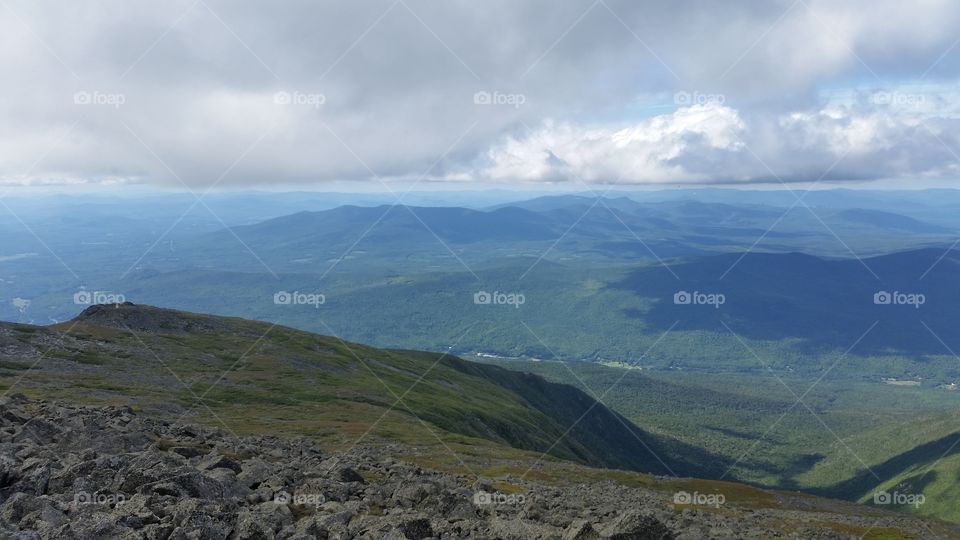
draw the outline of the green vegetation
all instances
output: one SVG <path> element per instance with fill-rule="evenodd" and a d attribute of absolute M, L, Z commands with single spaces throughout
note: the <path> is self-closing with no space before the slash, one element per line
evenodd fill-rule
<path fill-rule="evenodd" d="M 624 363 L 654 370 L 763 374 L 768 369 L 815 379 L 827 369 L 839 376 L 873 383 L 885 378 L 931 385 L 950 384 L 960 381 L 960 366 L 950 351 L 960 350 L 960 340 L 950 324 L 960 316 L 960 296 L 951 285 L 956 255 L 946 257 L 921 282 L 918 278 L 942 253 L 926 250 L 866 260 L 885 281 L 877 282 L 857 260 L 825 260 L 793 254 L 748 256 L 738 263 L 736 255 L 700 258 L 671 265 L 679 280 L 658 265 L 628 265 L 585 268 L 529 258 L 493 261 L 476 269 L 477 278 L 466 270 L 379 274 L 373 271 L 329 275 L 319 282 L 316 273 L 284 274 L 278 280 L 256 272 L 189 270 L 139 276 L 127 294 L 136 301 L 268 321 L 381 347 L 492 354 L 500 356 Z M 928 302 L 922 307 L 874 305 L 873 294 L 879 289 L 928 291 Z M 677 290 L 722 292 L 727 301 L 718 309 L 708 306 L 674 305 L 672 296 Z M 522 292 L 526 302 L 518 307 L 474 304 L 473 294 L 480 291 Z M 272 296 L 279 290 L 324 293 L 323 305 L 276 305 Z"/>
<path fill-rule="evenodd" d="M 128 399 L 139 407 L 161 410 L 177 403 L 185 412 L 201 414 L 238 432 L 272 431 L 322 437 L 331 445 L 397 440 L 416 445 L 473 444 L 475 440 L 541 453 L 589 465 L 621 468 L 665 474 L 667 470 L 646 447 L 668 457 L 672 468 L 687 474 L 703 473 L 698 464 L 702 453 L 670 439 L 645 433 L 573 387 L 436 353 L 379 349 L 283 327 L 235 319 L 208 317 L 132 305 L 93 308 L 79 320 L 54 327 L 68 338 L 50 339 L 57 334 L 40 327 L 32 334 L 36 357 L 43 356 L 35 371 L 27 374 L 17 387 L 34 396 L 75 397 L 90 402 Z M 0 374 L 0 385 L 11 385 L 18 378 Z"/>
<path fill-rule="evenodd" d="M 896 386 L 832 375 L 816 384 L 812 380 L 787 373 L 765 375 L 643 371 L 577 362 L 542 362 L 483 358 L 486 362 L 572 384 L 614 409 L 648 432 L 674 438 L 717 456 L 711 475 L 776 488 L 799 489 L 828 496 L 868 502 L 876 491 L 898 489 L 902 493 L 923 493 L 927 500 L 918 508 L 902 509 L 959 521 L 960 515 L 953 503 L 958 495 L 955 481 L 960 463 L 960 429 L 955 412 L 960 398 L 955 392 L 929 386 Z M 796 403 L 800 395 L 806 405 Z"/>

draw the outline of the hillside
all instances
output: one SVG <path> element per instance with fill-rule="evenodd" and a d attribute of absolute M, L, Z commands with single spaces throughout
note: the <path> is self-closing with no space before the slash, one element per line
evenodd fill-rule
<path fill-rule="evenodd" d="M 265 323 L 187 313 L 129 304 L 92 306 L 71 321 L 49 328 L 7 324 L 0 326 L 0 345 L 6 352 L 2 379 L 8 384 L 22 375 L 18 388 L 34 396 L 78 398 L 94 403 L 128 402 L 144 408 L 212 416 L 217 421 L 237 418 L 237 432 L 269 429 L 304 435 L 326 432 L 335 439 L 350 439 L 366 420 L 383 430 L 364 435 L 435 444 L 436 430 L 600 467 L 615 467 L 659 474 L 707 475 L 716 460 L 708 454 L 670 439 L 647 434 L 578 389 L 496 367 L 471 363 L 443 354 L 382 350 Z"/>
<path fill-rule="evenodd" d="M 92 538 L 138 530 L 145 534 L 178 537 L 203 533 L 207 537 L 341 534 L 376 537 L 417 538 L 463 534 L 512 538 L 567 536 L 581 538 L 675 538 L 724 537 L 751 531 L 756 536 L 822 537 L 911 538 L 933 531 L 940 537 L 960 537 L 951 526 L 841 502 L 687 477 L 715 476 L 724 459 L 677 440 L 640 429 L 581 390 L 536 376 L 433 353 L 378 349 L 264 323 L 126 304 L 90 307 L 74 320 L 51 327 L 0 324 L 0 381 L 6 389 L 55 402 L 6 397 L 0 400 L 0 444 L 18 448 L 0 487 L 0 529 L 38 531 L 42 538 L 69 536 Z M 688 494 L 713 501 L 686 503 Z M 70 482 L 79 474 L 85 479 L 79 488 Z M 51 480 L 38 489 L 38 473 Z M 82 473 L 100 462 L 96 473 Z M 652 472 L 655 476 L 612 469 Z"/>

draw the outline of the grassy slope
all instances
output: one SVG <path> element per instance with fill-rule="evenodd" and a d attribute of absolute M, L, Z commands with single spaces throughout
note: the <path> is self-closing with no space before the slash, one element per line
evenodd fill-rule
<path fill-rule="evenodd" d="M 382 427 L 384 438 L 402 438 L 414 443 L 435 442 L 437 430 L 538 452 L 586 464 L 659 473 L 697 474 L 706 472 L 696 464 L 707 454 L 674 441 L 645 433 L 577 389 L 494 367 L 474 364 L 441 354 L 382 350 L 278 326 L 233 319 L 202 317 L 142 307 L 119 307 L 123 316 L 114 321 L 114 307 L 102 308 L 110 320 L 86 317 L 56 326 L 71 337 L 60 347 L 49 330 L 30 326 L 8 327 L 8 339 L 47 354 L 35 370 L 29 371 L 22 387 L 55 396 L 72 397 L 82 390 L 88 397 L 136 399 L 143 407 L 159 406 L 173 398 L 181 407 L 215 415 L 239 432 L 269 426 L 300 434 L 337 433 L 345 440 L 364 435 L 360 425 Z M 10 368 L 3 379 L 6 383 L 25 373 Z M 646 448 L 658 449 L 654 456 Z"/>
<path fill-rule="evenodd" d="M 915 455 L 910 457 L 916 459 L 898 473 L 884 480 L 876 489 L 892 493 L 922 493 L 925 498 L 920 506 L 905 505 L 899 506 L 899 510 L 933 516 L 950 521 L 960 522 L 960 510 L 955 502 L 960 499 L 960 457 L 955 448 L 945 455 L 946 450 L 938 446 L 935 451 L 928 454 L 922 459 Z M 858 498 L 860 502 L 869 504 L 873 502 L 873 489 Z M 956 442 L 956 438 L 952 438 L 952 442 Z"/>
<path fill-rule="evenodd" d="M 960 445 L 950 448 L 960 427 L 955 411 L 958 397 L 954 392 L 927 387 L 904 387 L 829 378 L 819 383 L 803 397 L 816 416 L 802 405 L 794 405 L 797 396 L 804 394 L 813 382 L 783 372 L 779 376 L 792 392 L 771 376 L 646 372 L 590 364 L 486 359 L 505 367 L 538 374 L 554 381 L 567 381 L 602 397 L 602 401 L 651 433 L 674 437 L 690 445 L 706 449 L 717 458 L 719 470 L 727 478 L 783 488 L 802 489 L 836 497 L 867 501 L 877 489 L 886 489 L 908 480 L 927 496 L 927 502 L 918 512 L 958 521 L 960 514 L 954 509 L 957 456 Z M 937 460 L 949 450 L 950 454 L 943 460 Z"/>

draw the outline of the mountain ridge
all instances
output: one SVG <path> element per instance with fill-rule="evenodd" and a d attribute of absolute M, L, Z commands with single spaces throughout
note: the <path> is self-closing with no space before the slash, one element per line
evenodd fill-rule
<path fill-rule="evenodd" d="M 387 414 L 394 410 L 428 422 L 448 432 L 572 460 L 589 465 L 627 469 L 658 474 L 710 475 L 723 464 L 716 457 L 663 436 L 648 434 L 578 389 L 535 376 L 466 361 L 446 354 L 415 351 L 381 350 L 266 323 L 145 306 L 129 303 L 90 306 L 71 320 L 52 327 L 77 341 L 51 348 L 42 327 L 0 324 L 6 335 L 0 337 L 0 344 L 37 344 L 36 353 L 52 357 L 75 373 L 82 365 L 84 376 L 106 380 L 124 373 L 158 390 L 175 391 L 186 376 L 214 381 L 206 384 L 193 383 L 187 395 L 216 408 L 248 401 L 258 395 L 279 407 L 295 408 L 310 403 L 339 403 L 345 407 L 368 406 Z M 276 377 L 247 381 L 241 368 L 258 359 Z M 166 370 L 174 375 L 174 381 L 164 377 Z M 304 384 L 303 379 L 314 379 L 314 385 Z M 31 356 L 21 350 L 19 357 Z"/>

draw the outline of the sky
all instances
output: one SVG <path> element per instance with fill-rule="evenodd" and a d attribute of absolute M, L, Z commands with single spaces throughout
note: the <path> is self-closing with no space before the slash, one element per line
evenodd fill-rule
<path fill-rule="evenodd" d="M 705 185 L 763 186 L 837 184 L 907 187 L 956 185 L 960 163 L 960 3 L 946 0 L 646 1 L 608 0 L 373 1 L 95 1 L 1 0 L 0 5 L 0 188 L 6 191 L 38 186 L 55 189 L 87 186 L 118 190 L 148 187 L 200 189 L 297 189 L 352 184 L 363 190 L 392 186 L 562 186 L 570 189 Z"/>

